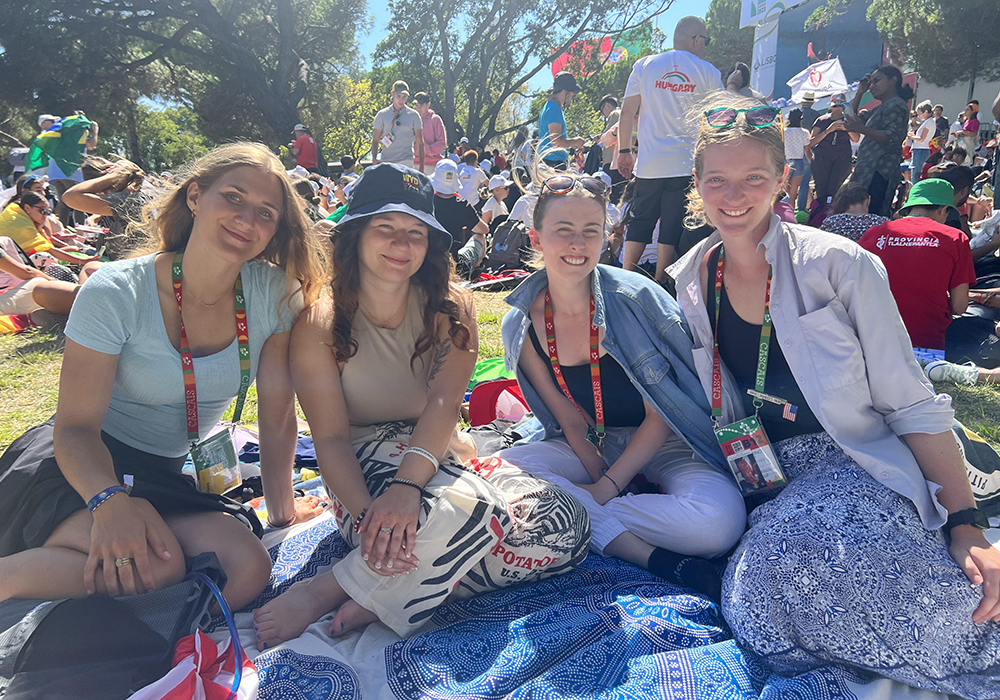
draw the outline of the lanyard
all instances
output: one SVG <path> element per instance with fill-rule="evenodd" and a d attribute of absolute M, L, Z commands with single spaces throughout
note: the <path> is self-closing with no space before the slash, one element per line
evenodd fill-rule
<path fill-rule="evenodd" d="M 712 420 L 718 425 L 722 415 L 722 391 L 721 364 L 718 343 L 721 294 L 723 284 L 724 246 L 720 244 L 719 253 L 715 276 L 715 330 L 713 346 L 712 405 Z M 759 344 L 759 353 L 755 381 L 755 391 L 760 394 L 764 393 L 772 325 L 769 303 L 773 268 L 769 267 L 765 296 L 764 315 Z M 762 405 L 759 398 L 754 396 L 754 406 L 758 408 Z"/>
<path fill-rule="evenodd" d="M 590 364 L 596 424 L 595 444 L 600 450 L 605 435 L 604 414 L 599 362 L 599 331 L 593 320 L 595 308 L 595 301 L 591 293 L 590 302 L 591 323 L 590 328 Z M 574 399 L 564 379 L 558 359 L 550 294 L 547 289 L 545 295 L 544 314 L 546 334 L 549 358 L 557 383 L 564 394 L 590 424 L 590 420 Z"/>
<path fill-rule="evenodd" d="M 180 317 L 180 348 L 185 397 L 188 438 L 195 445 L 199 440 L 199 429 L 196 385 L 191 352 L 182 314 L 182 262 L 184 249 L 176 251 L 171 268 L 173 287 Z M 240 364 L 241 381 L 233 416 L 233 422 L 239 421 L 250 382 L 250 358 L 245 301 L 242 284 L 241 275 L 238 275 L 234 288 L 238 349 Z"/>

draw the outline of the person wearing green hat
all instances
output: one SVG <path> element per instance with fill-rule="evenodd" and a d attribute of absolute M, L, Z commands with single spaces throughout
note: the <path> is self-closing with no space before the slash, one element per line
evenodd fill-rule
<path fill-rule="evenodd" d="M 914 347 L 942 350 L 946 348 L 946 332 L 954 316 L 963 314 L 968 307 L 970 285 L 975 284 L 976 276 L 969 242 L 960 231 L 944 224 L 953 208 L 954 188 L 948 181 L 931 177 L 914 185 L 904 206 L 900 211 L 902 218 L 873 227 L 860 239 L 859 245 L 880 258 L 888 273 L 890 287 Z"/>

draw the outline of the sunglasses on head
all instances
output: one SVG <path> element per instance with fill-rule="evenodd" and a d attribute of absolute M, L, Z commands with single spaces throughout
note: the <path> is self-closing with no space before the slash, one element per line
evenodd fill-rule
<path fill-rule="evenodd" d="M 589 192 L 596 195 L 602 196 L 606 194 L 608 189 L 606 184 L 602 180 L 587 176 L 576 177 L 569 175 L 558 175 L 547 178 L 542 184 L 540 193 L 546 189 L 555 194 L 565 194 L 571 192 L 578 183 Z"/>
<path fill-rule="evenodd" d="M 716 108 L 705 112 L 703 116 L 705 121 L 713 128 L 720 129 L 731 127 L 736 121 L 739 115 L 743 114 L 748 125 L 757 128 L 771 126 L 781 113 L 780 109 L 769 106 L 757 106 L 747 109 L 740 109 L 724 107 Z"/>

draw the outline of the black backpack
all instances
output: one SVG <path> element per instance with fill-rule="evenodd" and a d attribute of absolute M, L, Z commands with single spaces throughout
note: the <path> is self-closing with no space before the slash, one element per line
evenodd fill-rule
<path fill-rule="evenodd" d="M 530 257 L 531 246 L 527 226 L 520 220 L 513 220 L 508 218 L 497 225 L 492 234 L 490 248 L 482 266 L 496 270 L 511 268 L 521 268 L 526 260 Z"/>

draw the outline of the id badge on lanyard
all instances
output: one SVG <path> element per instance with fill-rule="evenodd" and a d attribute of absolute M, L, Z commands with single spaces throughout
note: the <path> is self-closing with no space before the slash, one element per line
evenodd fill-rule
<path fill-rule="evenodd" d="M 394 132 L 394 126 L 400 126 L 399 117 L 403 111 L 397 112 L 393 109 L 393 116 L 390 125 L 389 131 L 382 136 L 381 143 L 384 148 L 389 148 L 393 143 L 395 139 Z"/>
<path fill-rule="evenodd" d="M 180 316 L 182 372 L 183 376 L 188 436 L 191 446 L 190 452 L 196 471 L 199 491 L 206 493 L 222 494 L 242 484 L 241 472 L 232 437 L 233 424 L 229 423 L 224 429 L 203 440 L 199 440 L 197 394 L 192 355 L 182 315 L 182 250 L 176 251 L 171 269 L 174 294 Z M 232 422 L 237 422 L 241 416 L 250 381 L 250 359 L 245 301 L 241 277 L 238 276 L 234 287 L 238 346 L 241 380 Z"/>
<path fill-rule="evenodd" d="M 715 280 L 715 334 L 713 358 L 712 395 L 712 415 L 715 426 L 714 431 L 732 474 L 744 495 L 763 491 L 785 485 L 787 481 L 776 455 L 757 414 L 726 425 L 721 425 L 722 407 L 721 361 L 717 342 L 723 278 L 724 248 L 720 247 Z M 772 271 L 769 269 L 765 298 L 764 321 L 762 325 L 755 385 L 755 390 L 749 391 L 754 397 L 754 406 L 759 410 L 762 403 L 759 397 L 764 391 L 771 333 L 771 319 L 769 306 Z"/>

